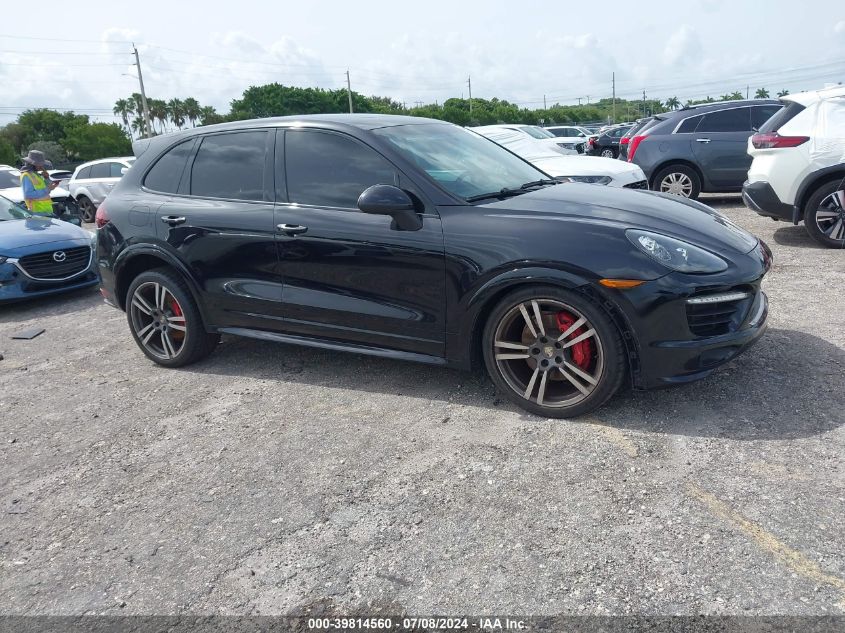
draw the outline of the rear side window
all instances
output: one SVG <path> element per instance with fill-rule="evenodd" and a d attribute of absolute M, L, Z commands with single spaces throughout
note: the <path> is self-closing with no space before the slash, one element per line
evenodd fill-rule
<path fill-rule="evenodd" d="M 110 170 L 109 163 L 100 163 L 91 166 L 91 173 L 90 178 L 98 179 L 101 178 L 110 178 Z"/>
<path fill-rule="evenodd" d="M 697 126 L 701 123 L 703 117 L 704 116 L 700 115 L 687 118 L 677 127 L 676 133 L 691 133 L 696 131 Z"/>
<path fill-rule="evenodd" d="M 767 120 L 758 128 L 760 132 L 765 133 L 777 132 L 780 128 L 804 110 L 805 106 L 793 101 L 787 101 L 782 109 L 773 116 Z"/>
<path fill-rule="evenodd" d="M 319 206 L 347 208 L 357 208 L 357 199 L 364 190 L 375 184 L 395 184 L 396 172 L 392 164 L 375 151 L 349 138 L 335 134 L 315 131 L 299 130 L 286 131 L 285 157 L 289 202 Z"/>
<path fill-rule="evenodd" d="M 175 146 L 162 155 L 147 174 L 143 186 L 155 191 L 165 193 L 177 193 L 186 162 L 191 153 L 195 141 L 191 139 Z"/>
<path fill-rule="evenodd" d="M 207 197 L 259 201 L 264 200 L 264 180 L 267 131 L 247 131 L 209 136 L 203 139 L 194 161 L 191 176 L 191 195 Z"/>
<path fill-rule="evenodd" d="M 80 169 L 76 177 L 78 179 L 85 179 L 90 178 L 91 170 L 91 166 L 87 166 Z"/>
<path fill-rule="evenodd" d="M 704 116 L 703 120 L 696 130 L 698 133 L 715 132 L 734 132 L 751 131 L 750 112 L 750 108 L 746 107 L 734 108 L 708 113 Z"/>

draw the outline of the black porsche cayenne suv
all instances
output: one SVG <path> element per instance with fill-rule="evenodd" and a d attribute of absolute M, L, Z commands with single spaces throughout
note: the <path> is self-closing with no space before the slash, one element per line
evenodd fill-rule
<path fill-rule="evenodd" d="M 603 404 L 628 377 L 635 388 L 653 388 L 700 379 L 756 341 L 766 328 L 767 300 L 759 285 L 771 262 L 767 246 L 703 204 L 662 194 L 558 182 L 502 147 L 466 129 L 435 120 L 383 115 L 329 115 L 254 120 L 201 128 L 136 143 L 137 160 L 97 212 L 98 257 L 105 301 L 126 311 L 130 330 L 142 352 L 158 364 L 174 367 L 194 362 L 212 352 L 222 333 L 467 368 L 482 359 L 495 385 L 526 410 L 548 417 L 578 416 Z"/>

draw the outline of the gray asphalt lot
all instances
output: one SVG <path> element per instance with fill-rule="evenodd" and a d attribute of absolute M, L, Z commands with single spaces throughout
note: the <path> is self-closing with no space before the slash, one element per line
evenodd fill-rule
<path fill-rule="evenodd" d="M 543 420 L 524 413 L 498 396 L 485 376 L 408 363 L 230 338 L 204 363 L 179 370 L 158 368 L 141 354 L 130 337 L 123 313 L 105 306 L 95 290 L 0 309 L 0 558 L 0 613 L 11 614 L 307 613 L 309 609 L 363 613 L 666 614 L 839 614 L 845 612 L 845 292 L 845 252 L 817 248 L 802 229 L 760 218 L 743 207 L 736 196 L 705 199 L 770 243 L 776 262 L 764 285 L 771 302 L 770 330 L 757 346 L 707 380 L 685 387 L 650 393 L 623 392 L 591 417 L 570 421 Z M 10 340 L 10 334 L 35 325 L 47 331 L 32 341 Z"/>

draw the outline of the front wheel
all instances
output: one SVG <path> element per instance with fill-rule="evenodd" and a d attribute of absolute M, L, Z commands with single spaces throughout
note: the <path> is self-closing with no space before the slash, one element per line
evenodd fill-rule
<path fill-rule="evenodd" d="M 190 292 L 182 279 L 169 269 L 157 269 L 141 273 L 131 284 L 127 294 L 126 309 L 128 322 L 133 338 L 145 355 L 158 364 L 170 367 L 179 367 L 198 361 L 211 353 L 219 341 L 219 335 L 206 332 L 199 310 Z"/>
<path fill-rule="evenodd" d="M 520 407 L 539 416 L 554 418 L 575 417 L 591 411 L 605 403 L 619 388 L 625 374 L 625 353 L 620 335 L 606 314 L 587 299 L 573 292 L 551 287 L 540 287 L 518 291 L 502 300 L 491 313 L 483 334 L 483 351 L 486 367 L 495 385 Z"/>
<path fill-rule="evenodd" d="M 805 228 L 808 234 L 819 243 L 830 248 L 845 248 L 845 185 L 842 181 L 838 180 L 823 185 L 817 189 L 807 202 L 804 213 Z"/>
<path fill-rule="evenodd" d="M 671 165 L 661 170 L 655 177 L 653 189 L 658 191 L 692 199 L 697 199 L 701 190 L 701 182 L 699 177 L 695 170 L 684 165 Z"/>
<path fill-rule="evenodd" d="M 601 156 L 607 158 L 616 158 L 616 152 L 617 151 L 612 148 L 606 148 L 601 151 Z"/>
<path fill-rule="evenodd" d="M 86 223 L 92 223 L 95 221 L 96 207 L 90 199 L 83 195 L 81 195 L 77 200 L 77 204 L 78 204 L 82 221 Z"/>

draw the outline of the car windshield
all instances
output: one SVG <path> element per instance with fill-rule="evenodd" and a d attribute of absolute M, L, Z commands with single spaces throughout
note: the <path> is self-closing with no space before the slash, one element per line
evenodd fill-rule
<path fill-rule="evenodd" d="M 0 221 L 16 220 L 28 218 L 32 216 L 26 211 L 15 204 L 6 198 L 0 197 Z"/>
<path fill-rule="evenodd" d="M 533 137 L 539 139 L 554 138 L 553 134 L 536 126 L 521 126 L 519 129 L 523 131 Z"/>
<path fill-rule="evenodd" d="M 518 189 L 524 184 L 548 178 L 548 176 L 494 142 L 466 129 L 453 125 L 432 123 L 386 127 L 374 130 L 375 134 L 384 139 L 405 158 L 417 166 L 448 192 L 465 199 L 506 189 Z"/>
<path fill-rule="evenodd" d="M 0 189 L 16 187 L 20 187 L 20 172 L 16 170 L 4 170 L 0 172 Z"/>

